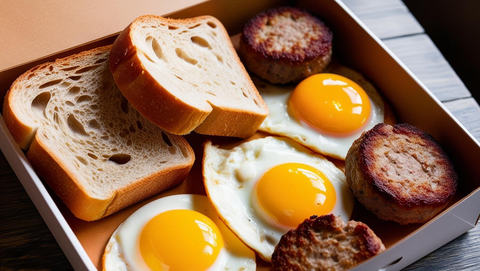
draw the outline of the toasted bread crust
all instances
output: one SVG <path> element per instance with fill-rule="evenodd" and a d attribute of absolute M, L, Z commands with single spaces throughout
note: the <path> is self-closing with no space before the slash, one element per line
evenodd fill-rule
<path fill-rule="evenodd" d="M 345 223 L 338 217 L 330 214 L 318 217 L 314 216 L 307 219 L 296 228 L 298 229 L 291 230 L 282 237 L 272 256 L 272 264 L 273 270 L 346 270 L 367 259 L 385 250 L 383 243 L 368 226 L 361 222 L 351 221 Z"/>
<path fill-rule="evenodd" d="M 440 146 L 431 136 L 417 128 L 407 124 L 388 125 L 384 124 L 379 124 L 364 134 L 354 142 L 347 155 L 346 162 L 346 172 L 347 180 L 353 193 L 362 204 L 377 215 L 381 219 L 393 221 L 401 224 L 418 223 L 424 223 L 441 211 L 455 194 L 458 178 L 450 161 Z"/>
<path fill-rule="evenodd" d="M 62 67 L 67 67 L 68 72 L 56 74 L 57 78 L 67 81 L 67 74 L 75 75 L 70 69 L 74 71 L 81 68 L 71 66 L 74 60 L 81 60 L 85 58 L 93 58 L 94 62 L 97 55 L 107 57 L 111 46 L 104 46 L 87 51 L 35 67 L 20 76 L 12 85 L 6 97 L 3 110 L 6 123 L 14 138 L 23 149 L 27 150 L 27 157 L 35 171 L 51 188 L 60 198 L 76 217 L 88 221 L 96 220 L 111 214 L 140 200 L 158 193 L 177 184 L 185 179 L 194 162 L 195 156 L 187 141 L 183 137 L 170 135 L 162 132 L 166 141 L 165 145 L 178 149 L 174 151 L 181 151 L 182 162 L 151 173 L 147 176 L 139 177 L 121 188 L 114 191 L 107 191 L 99 198 L 89 193 L 85 183 L 78 179 L 80 174 L 72 169 L 72 161 L 64 157 L 51 143 L 52 135 L 47 136 L 46 127 L 43 126 L 41 121 L 37 122 L 31 121 L 26 116 L 20 117 L 24 114 L 14 102 L 12 97 L 25 91 L 23 83 L 53 71 L 53 66 Z M 103 78 L 99 76 L 98 80 L 104 80 L 103 85 L 105 91 L 114 85 L 112 78 Z M 108 74 L 108 66 L 103 68 Z M 45 92 L 49 91 L 48 87 L 45 87 Z M 135 146 L 135 141 L 129 143 Z M 22 120 L 30 121 L 26 123 Z M 144 125 L 142 129 L 147 129 Z M 76 139 L 72 137 L 72 142 Z"/>
<path fill-rule="evenodd" d="M 194 25 L 206 21 L 213 22 L 220 31 L 223 39 L 227 41 L 228 49 L 234 56 L 235 61 L 244 77 L 248 79 L 248 89 L 256 89 L 248 74 L 236 54 L 227 32 L 216 18 L 209 16 L 202 16 L 188 19 L 176 20 L 150 15 L 146 15 L 138 18 L 121 33 L 113 45 L 110 58 L 110 67 L 116 83 L 122 92 L 132 105 L 148 119 L 163 129 L 173 134 L 182 135 L 195 131 L 202 134 L 246 138 L 255 133 L 258 127 L 268 114 L 268 110 L 258 92 L 252 93 L 257 104 L 263 113 L 254 112 L 243 109 L 236 109 L 211 103 L 208 107 L 187 103 L 178 98 L 173 91 L 164 88 L 146 68 L 139 57 L 142 52 L 135 43 L 133 36 L 134 25 L 154 21 L 169 25 Z"/>
<path fill-rule="evenodd" d="M 268 10 L 257 15 L 246 24 L 243 30 L 240 42 L 239 52 L 246 67 L 260 77 L 272 83 L 283 83 L 298 82 L 313 74 L 322 72 L 330 61 L 332 53 L 332 33 L 323 21 L 303 10 L 291 7 L 280 7 Z"/>

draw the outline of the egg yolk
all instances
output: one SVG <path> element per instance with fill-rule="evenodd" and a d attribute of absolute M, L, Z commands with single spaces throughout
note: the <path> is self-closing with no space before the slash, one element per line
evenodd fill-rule
<path fill-rule="evenodd" d="M 255 190 L 255 197 L 258 205 L 262 211 L 276 223 L 289 228 L 295 228 L 307 218 L 313 215 L 323 215 L 331 212 L 336 202 L 336 194 L 333 186 L 327 177 L 319 170 L 309 165 L 298 163 L 285 163 L 272 168 L 263 175 L 256 185 Z"/>
<path fill-rule="evenodd" d="M 204 270 L 214 263 L 224 245 L 223 238 L 217 226 L 210 218 L 198 212 L 190 210 L 171 210 L 160 214 L 151 219 L 146 225 L 141 233 L 139 243 L 141 254 L 148 266 L 153 270 Z"/>
<path fill-rule="evenodd" d="M 367 121 L 370 115 L 371 105 L 368 96 L 360 86 L 348 78 L 339 75 L 326 73 L 311 76 L 305 79 L 295 88 L 290 97 L 288 103 L 289 112 L 301 122 L 324 133 L 336 135 L 347 135 L 362 127 Z"/>

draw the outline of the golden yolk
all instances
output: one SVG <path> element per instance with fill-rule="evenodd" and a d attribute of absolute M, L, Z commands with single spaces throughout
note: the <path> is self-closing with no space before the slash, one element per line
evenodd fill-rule
<path fill-rule="evenodd" d="M 148 222 L 141 233 L 139 244 L 141 254 L 149 267 L 153 270 L 204 270 L 213 264 L 224 245 L 223 238 L 216 224 L 208 217 L 198 212 L 190 210 L 171 210 L 157 215 Z"/>
<path fill-rule="evenodd" d="M 324 133 L 337 135 L 342 134 L 348 134 L 362 127 L 366 122 L 370 116 L 371 106 L 368 96 L 360 86 L 348 78 L 339 75 L 326 73 L 311 76 L 303 80 L 293 91 L 289 99 L 288 106 L 291 113 L 301 122 Z"/>
<path fill-rule="evenodd" d="M 296 228 L 299 224 L 312 215 L 323 215 L 331 212 L 336 202 L 336 194 L 333 186 L 327 177 L 317 169 L 311 166 L 299 163 L 285 163 L 272 168 L 263 175 L 256 185 L 255 196 L 258 204 L 263 211 L 278 224 L 291 228 Z"/>

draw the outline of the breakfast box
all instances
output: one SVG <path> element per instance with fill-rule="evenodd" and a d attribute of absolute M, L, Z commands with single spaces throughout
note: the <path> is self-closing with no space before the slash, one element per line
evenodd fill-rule
<path fill-rule="evenodd" d="M 183 0 L 175 1 L 144 1 L 140 3 L 126 0 L 118 1 L 89 1 L 78 4 L 63 1 L 31 2 L 23 15 L 21 23 L 3 18 L 10 27 L 3 27 L 1 36 L 2 52 L 0 56 L 0 95 L 2 104 L 6 92 L 16 77 L 35 65 L 99 46 L 112 43 L 117 35 L 134 19 L 143 14 L 154 14 L 177 18 L 184 18 L 207 14 L 217 17 L 226 27 L 231 36 L 240 32 L 245 22 L 259 12 L 275 6 L 291 5 L 306 8 L 323 19 L 331 28 L 334 34 L 334 56 L 347 65 L 361 72 L 375 84 L 392 107 L 399 121 L 412 124 L 431 134 L 443 147 L 451 159 L 459 176 L 458 192 L 447 208 L 426 224 L 404 226 L 391 222 L 381 221 L 357 204 L 356 218 L 367 223 L 383 241 L 388 250 L 356 266 L 353 270 L 400 270 L 475 226 L 479 217 L 480 195 L 480 145 L 405 66 L 385 47 L 341 1 L 328 0 L 306 1 L 256 1 L 244 0 L 224 1 L 220 0 L 206 1 Z M 73 267 L 78 270 L 91 270 L 100 269 L 103 250 L 110 236 L 119 224 L 138 208 L 155 199 L 169 195 L 182 193 L 205 194 L 201 180 L 200 155 L 201 137 L 186 136 L 195 148 L 197 160 L 188 178 L 179 186 L 136 204 L 106 218 L 93 222 L 87 222 L 76 219 L 57 197 L 36 174 L 27 160 L 24 153 L 14 141 L 1 116 L 0 119 L 0 148 Z M 24 27 L 31 28 L 30 35 L 18 35 L 17 30 Z M 21 9 L 24 2 L 9 3 L 11 10 Z M 268 269 L 268 264 L 259 261 L 259 269 Z M 48 10 L 52 10 L 61 15 L 52 15 Z M 16 18 L 14 11 L 9 19 Z"/>

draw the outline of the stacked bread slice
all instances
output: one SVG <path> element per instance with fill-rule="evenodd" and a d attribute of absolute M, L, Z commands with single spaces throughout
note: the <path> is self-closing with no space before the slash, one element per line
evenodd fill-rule
<path fill-rule="evenodd" d="M 122 32 L 113 45 L 110 61 L 110 67 L 118 86 L 130 103 L 142 114 L 165 130 L 174 134 L 187 134 L 194 131 L 202 134 L 245 138 L 254 134 L 268 113 L 268 109 L 250 78 L 234 49 L 227 32 L 219 20 L 211 16 L 203 16 L 182 20 L 169 19 L 147 14 L 136 19 Z"/>
<path fill-rule="evenodd" d="M 18 144 L 27 151 L 27 156 L 32 166 L 77 217 L 88 221 L 97 220 L 145 198 L 158 193 L 184 180 L 192 167 L 195 158 L 192 148 L 182 136 L 173 134 L 186 134 L 193 130 L 212 135 L 246 137 L 254 133 L 267 114 L 268 110 L 238 58 L 227 33 L 222 24 L 213 17 L 207 16 L 184 20 L 175 20 L 154 16 L 142 16 L 125 29 L 112 46 L 101 47 L 37 66 L 20 76 L 12 85 L 5 98 L 3 115 L 8 127 Z"/>
<path fill-rule="evenodd" d="M 138 113 L 127 101 L 116 86 L 108 67 L 108 59 L 111 46 L 95 49 L 38 66 L 26 72 L 14 82 L 5 99 L 3 114 L 8 127 L 16 141 L 27 151 L 27 157 L 35 170 L 65 203 L 75 216 L 88 221 L 96 220 L 183 181 L 186 177 L 194 161 L 194 153 L 185 138 L 166 133 Z"/>

